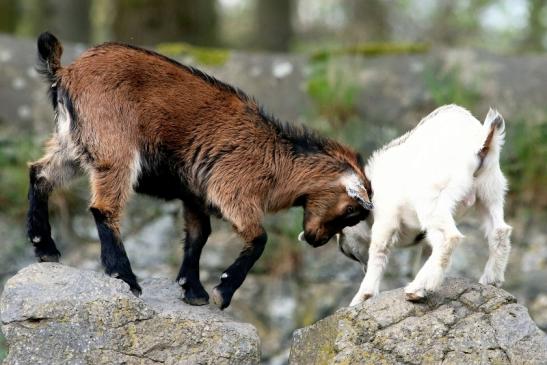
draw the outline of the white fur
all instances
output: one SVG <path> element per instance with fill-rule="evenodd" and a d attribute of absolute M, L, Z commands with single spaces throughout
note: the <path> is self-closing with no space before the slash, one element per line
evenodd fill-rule
<path fill-rule="evenodd" d="M 140 154 L 138 150 L 136 150 L 134 155 L 132 163 L 130 168 L 131 174 L 130 179 L 132 188 L 133 187 L 135 187 L 138 181 L 142 168 Z"/>
<path fill-rule="evenodd" d="M 48 154 L 40 160 L 41 162 L 48 161 L 41 170 L 39 176 L 44 178 L 58 186 L 66 185 L 77 174 L 76 167 L 70 162 L 75 160 L 78 154 L 78 150 L 73 142 L 70 132 L 71 119 L 70 114 L 64 104 L 59 103 L 56 113 L 56 132 L 53 139 L 54 143 L 48 149 Z"/>
<path fill-rule="evenodd" d="M 503 126 L 496 131 L 490 150 L 480 169 L 478 153 L 484 144 L 492 122 L 501 115 L 496 111 L 490 111 L 483 125 L 466 110 L 458 106 L 449 105 L 437 109 L 421 121 L 415 129 L 388 144 L 374 153 L 368 162 L 365 171 L 372 184 L 374 209 L 373 214 L 374 221 L 370 234 L 363 227 L 365 246 L 369 243 L 368 268 L 358 292 L 352 300 L 351 305 L 357 304 L 369 297 L 378 294 L 381 280 L 388 259 L 390 248 L 401 240 L 407 240 L 422 231 L 427 232 L 427 241 L 432 247 L 432 253 L 413 281 L 404 289 L 407 294 L 423 296 L 429 291 L 437 289 L 442 282 L 453 251 L 463 237 L 457 228 L 454 218 L 458 210 L 476 205 L 481 212 L 490 249 L 490 257 L 480 280 L 482 284 L 500 285 L 504 280 L 504 273 L 510 249 L 509 237 L 512 229 L 504 222 L 503 211 L 504 197 L 507 185 L 499 165 L 499 155 L 504 136 Z M 351 234 L 344 239 L 351 241 Z M 366 221 L 359 225 L 367 225 Z"/>
<path fill-rule="evenodd" d="M 66 138 L 70 138 L 70 126 L 72 122 L 70 114 L 66 107 L 63 103 L 59 102 L 57 106 L 58 110 L 57 111 L 57 118 L 56 131 L 58 136 L 61 140 Z"/>

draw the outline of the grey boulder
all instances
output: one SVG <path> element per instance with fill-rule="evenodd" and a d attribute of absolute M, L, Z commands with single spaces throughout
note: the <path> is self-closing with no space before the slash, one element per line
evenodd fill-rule
<path fill-rule="evenodd" d="M 134 297 L 126 284 L 121 281 L 93 271 L 84 271 L 54 263 L 40 263 L 24 268 L 6 283 L 0 302 L 2 330 L 7 340 L 9 351 L 4 364 L 247 364 L 257 364 L 260 360 L 260 342 L 256 329 L 251 325 L 237 322 L 215 308 L 209 306 L 195 307 L 187 305 L 180 300 L 181 290 L 178 285 L 168 279 L 150 279 L 142 281 L 143 293 L 141 298 Z"/>
<path fill-rule="evenodd" d="M 331 316 L 295 332 L 289 360 L 290 364 L 479 364 L 547 364 L 547 337 L 530 318 L 525 307 L 516 303 L 516 298 L 503 290 L 462 279 L 447 279 L 439 291 L 431 296 L 426 303 L 416 304 L 405 301 L 402 289 L 388 291 L 355 307 L 343 308 Z"/>

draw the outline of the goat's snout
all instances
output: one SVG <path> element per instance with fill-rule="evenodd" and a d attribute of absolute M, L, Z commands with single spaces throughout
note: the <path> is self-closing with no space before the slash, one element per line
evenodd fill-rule
<path fill-rule="evenodd" d="M 321 237 L 315 233 L 302 231 L 299 235 L 298 238 L 299 241 L 307 243 L 313 247 L 319 247 L 327 243 L 330 239 L 330 237 Z"/>

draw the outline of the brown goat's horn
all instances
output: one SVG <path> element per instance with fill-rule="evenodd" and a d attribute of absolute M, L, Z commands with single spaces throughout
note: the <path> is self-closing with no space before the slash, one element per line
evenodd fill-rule
<path fill-rule="evenodd" d="M 364 186 L 358 179 L 354 174 L 348 178 L 345 181 L 346 190 L 349 196 L 353 198 L 363 207 L 368 210 L 372 210 L 374 205 L 370 201 L 367 192 Z"/>

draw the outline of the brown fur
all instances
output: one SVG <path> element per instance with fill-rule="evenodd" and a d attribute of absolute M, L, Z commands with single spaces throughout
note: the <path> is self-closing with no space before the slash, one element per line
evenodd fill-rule
<path fill-rule="evenodd" d="M 140 151 L 152 155 L 165 146 L 176 154 L 193 193 L 199 196 L 207 196 L 209 202 L 220 209 L 222 216 L 234 223 L 239 231 L 257 222 L 248 222 L 250 217 L 261 219 L 264 212 L 289 208 L 303 192 L 320 191 L 326 197 L 312 203 L 317 210 L 324 210 L 345 195 L 343 187 L 333 185 L 339 174 L 347 168 L 352 168 L 364 181 L 364 174 L 359 166 L 354 152 L 332 141 L 328 141 L 326 155 L 293 157 L 288 144 L 263 117 L 254 101 L 240 98 L 238 94 L 216 87 L 174 64 L 147 53 L 115 44 L 107 44 L 88 51 L 70 66 L 59 71 L 59 86 L 68 90 L 73 99 L 78 117 L 75 140 L 86 148 L 91 158 L 93 199 L 91 206 L 115 212 L 124 206 L 129 191 L 131 162 L 135 152 Z M 199 165 L 209 157 L 220 154 L 228 148 L 231 153 L 223 155 L 221 164 L 216 163 L 206 180 L 199 172 Z M 199 150 L 199 146 L 208 146 L 208 153 Z M 196 164 L 188 164 L 196 153 Z"/>
<path fill-rule="evenodd" d="M 343 176 L 354 173 L 364 186 L 370 186 L 354 151 L 331 140 L 321 138 L 308 131 L 285 125 L 264 113 L 256 102 L 238 90 L 191 68 L 179 64 L 158 54 L 126 45 L 107 43 L 87 51 L 68 67 L 55 69 L 56 94 L 68 96 L 63 100 L 59 97 L 58 113 L 66 109 L 71 117 L 69 133 L 63 133 L 62 121 L 50 143 L 46 156 L 35 164 L 52 189 L 66 182 L 79 167 L 89 172 L 92 192 L 91 208 L 105 216 L 107 226 L 118 236 L 120 215 L 133 187 L 137 190 L 164 198 L 181 198 L 191 213 L 187 213 L 187 235 L 208 230 L 204 220 L 210 212 L 217 212 L 232 224 L 248 247 L 265 232 L 261 225 L 264 214 L 303 204 L 305 211 L 305 229 L 320 245 L 340 229 L 341 221 L 329 227 L 325 224 L 346 214 L 349 205 L 364 217 L 364 209 L 347 194 L 345 187 L 340 181 Z M 361 195 L 368 201 L 367 191 L 362 189 Z M 59 52 L 53 52 L 55 58 L 61 57 Z"/>

